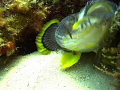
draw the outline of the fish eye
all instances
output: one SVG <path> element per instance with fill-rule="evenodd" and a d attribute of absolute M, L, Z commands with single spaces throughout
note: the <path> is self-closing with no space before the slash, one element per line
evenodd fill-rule
<path fill-rule="evenodd" d="M 75 15 L 72 15 L 68 17 L 68 20 L 66 20 L 66 26 L 70 29 L 72 29 L 72 27 L 77 20 L 76 19 Z"/>
<path fill-rule="evenodd" d="M 70 17 L 68 21 L 73 24 L 77 21 L 76 18 L 77 17 L 71 16 Z"/>

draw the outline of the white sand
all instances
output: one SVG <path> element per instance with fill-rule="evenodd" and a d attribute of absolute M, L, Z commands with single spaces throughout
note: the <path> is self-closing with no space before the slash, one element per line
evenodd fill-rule
<path fill-rule="evenodd" d="M 60 59 L 61 55 L 59 54 L 53 53 L 50 55 L 40 55 L 40 53 L 39 52 L 35 52 L 25 56 L 21 56 L 17 57 L 11 65 L 7 67 L 2 71 L 0 85 L 0 90 L 116 90 L 116 88 L 109 85 L 109 83 L 116 83 L 116 80 L 112 77 L 101 72 L 94 68 L 92 64 L 90 64 L 89 60 L 86 63 L 86 59 L 90 59 L 94 58 L 92 57 L 81 58 L 81 60 L 76 64 L 72 67 L 66 70 L 61 70 L 60 67 Z M 85 57 L 85 55 L 83 56 Z M 5 75 L 4 73 L 5 71 Z"/>

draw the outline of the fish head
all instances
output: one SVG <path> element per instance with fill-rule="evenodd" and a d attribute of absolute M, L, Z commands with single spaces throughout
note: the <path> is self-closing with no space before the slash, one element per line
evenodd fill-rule
<path fill-rule="evenodd" d="M 56 42 L 63 48 L 65 48 L 72 51 L 79 51 L 84 52 L 89 51 L 93 51 L 101 46 L 100 45 L 100 44 L 102 40 L 108 31 L 113 17 L 114 17 L 114 14 L 117 8 L 117 5 L 114 3 L 107 0 L 98 0 L 94 1 L 89 1 L 86 5 L 79 13 L 73 14 L 69 16 L 68 16 L 62 20 L 57 29 L 55 33 Z"/>

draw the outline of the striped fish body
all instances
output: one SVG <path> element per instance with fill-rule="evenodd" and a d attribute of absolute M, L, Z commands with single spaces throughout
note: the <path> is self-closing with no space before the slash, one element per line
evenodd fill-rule
<path fill-rule="evenodd" d="M 100 46 L 100 42 L 101 43 L 105 35 L 108 31 L 108 29 L 111 23 L 111 21 L 114 15 L 115 11 L 117 7 L 116 4 L 113 3 L 109 1 L 105 0 L 98 0 L 94 1 L 89 1 L 85 7 L 78 13 L 68 16 L 64 19 L 61 22 L 55 33 L 55 37 L 58 44 L 62 47 L 71 51 L 75 51 L 88 52 L 97 50 Z"/>

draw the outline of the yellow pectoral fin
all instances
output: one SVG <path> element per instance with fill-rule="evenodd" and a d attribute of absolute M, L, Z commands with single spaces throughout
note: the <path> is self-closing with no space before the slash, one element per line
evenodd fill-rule
<path fill-rule="evenodd" d="M 51 50 L 50 50 L 45 47 L 44 48 L 43 42 L 44 41 L 42 41 L 45 33 L 48 28 L 53 24 L 59 24 L 59 21 L 56 19 L 54 19 L 52 20 L 43 26 L 42 30 L 41 30 L 36 39 L 36 43 L 38 51 L 45 55 L 52 53 L 51 52 Z"/>
<path fill-rule="evenodd" d="M 73 31 L 77 29 L 76 28 L 85 20 L 89 18 L 85 17 L 79 20 L 73 25 L 72 29 Z"/>
<path fill-rule="evenodd" d="M 80 58 L 81 54 L 80 52 L 76 52 L 76 54 L 73 54 L 73 52 L 65 52 L 62 56 L 61 61 L 61 65 L 62 63 L 61 68 L 64 69 L 70 67 L 76 63 L 77 63 Z"/>

